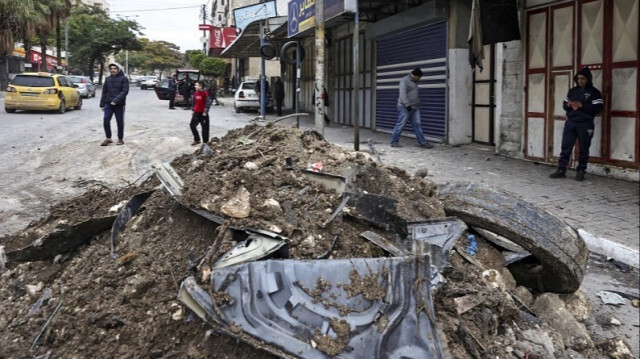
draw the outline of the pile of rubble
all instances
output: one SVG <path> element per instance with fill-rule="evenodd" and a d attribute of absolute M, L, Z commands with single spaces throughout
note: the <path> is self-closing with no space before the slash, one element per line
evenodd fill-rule
<path fill-rule="evenodd" d="M 0 263 L 0 357 L 180 357 L 201 358 L 340 357 L 565 358 L 598 357 L 601 350 L 623 359 L 628 346 L 620 338 L 594 344 L 583 323 L 589 313 L 589 303 L 578 288 L 584 274 L 588 252 L 575 232 L 554 215 L 494 189 L 465 184 L 452 184 L 439 188 L 428 179 L 380 164 L 375 152 L 349 152 L 328 143 L 317 133 L 270 124 L 234 130 L 190 155 L 153 167 L 156 175 L 117 190 L 96 186 L 82 196 L 52 207 L 50 215 L 31 224 L 21 232 L 1 238 Z"/>

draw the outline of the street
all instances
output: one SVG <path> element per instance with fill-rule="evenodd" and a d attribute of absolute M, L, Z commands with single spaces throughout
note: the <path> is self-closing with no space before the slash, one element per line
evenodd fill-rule
<path fill-rule="evenodd" d="M 168 111 L 168 101 L 159 101 L 153 90 L 145 90 L 132 86 L 128 95 L 125 116 L 125 146 L 100 147 L 104 134 L 102 123 L 102 113 L 99 107 L 100 88 L 94 98 L 85 99 L 81 111 L 71 110 L 62 115 L 44 112 L 19 112 L 12 114 L 5 113 L 3 99 L 0 99 L 0 117 L 3 127 L 0 136 L 0 186 L 2 193 L 0 200 L 0 236 L 17 231 L 33 220 L 46 214 L 49 205 L 82 193 L 91 185 L 122 186 L 150 172 L 152 163 L 168 161 L 177 156 L 195 150 L 190 145 L 193 139 L 189 127 L 191 112 L 180 109 Z M 234 114 L 232 106 L 212 106 L 211 115 L 212 119 L 211 136 L 221 136 L 230 129 L 245 126 L 256 113 Z M 114 117 L 111 124 L 114 137 L 117 129 Z"/>
<path fill-rule="evenodd" d="M 4 128 L 0 135 L 0 192 L 0 236 L 16 232 L 31 222 L 47 214 L 49 206 L 82 193 L 93 186 L 120 187 L 149 175 L 153 163 L 170 161 L 175 157 L 196 150 L 189 145 L 193 141 L 189 126 L 191 112 L 180 109 L 168 111 L 168 102 L 158 100 L 154 91 L 131 87 L 126 108 L 124 146 L 99 146 L 104 138 L 102 126 L 102 112 L 98 106 L 101 92 L 99 88 L 95 98 L 86 99 L 81 110 L 71 110 L 64 114 L 33 112 L 6 113 L 2 110 L 0 117 Z M 615 290 L 638 296 L 638 269 L 618 268 L 610 263 L 594 257 L 590 260 L 587 274 L 582 287 L 592 304 L 595 312 L 588 318 L 589 329 L 604 337 L 620 336 L 629 342 L 637 355 L 638 351 L 638 310 L 629 303 L 618 307 L 604 305 L 596 295 L 600 290 Z M 247 125 L 258 114 L 254 112 L 235 114 L 230 98 L 221 100 L 228 105 L 211 107 L 211 137 L 222 136 L 230 130 Z M 608 326 L 605 330 L 600 323 L 603 317 L 615 317 L 621 322 L 620 326 Z M 117 127 L 114 119 L 111 124 L 114 135 Z M 0 109 L 4 101 L 0 98 Z"/>

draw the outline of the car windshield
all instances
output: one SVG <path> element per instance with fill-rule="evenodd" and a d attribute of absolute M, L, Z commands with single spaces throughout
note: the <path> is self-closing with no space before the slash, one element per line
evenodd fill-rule
<path fill-rule="evenodd" d="M 17 86 L 40 87 L 48 87 L 55 86 L 53 77 L 36 76 L 22 75 L 17 75 L 11 83 L 13 85 Z"/>
<path fill-rule="evenodd" d="M 255 83 L 253 82 L 245 82 L 244 84 L 243 82 L 241 89 L 246 90 L 253 90 L 255 86 Z"/>
<path fill-rule="evenodd" d="M 182 72 L 178 71 L 178 77 L 179 79 L 183 79 L 187 77 L 189 77 L 190 80 L 195 81 L 199 80 L 199 73 L 195 72 Z"/>

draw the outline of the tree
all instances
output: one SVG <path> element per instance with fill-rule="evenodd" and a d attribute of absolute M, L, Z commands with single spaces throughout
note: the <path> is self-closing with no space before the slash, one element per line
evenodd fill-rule
<path fill-rule="evenodd" d="M 103 9 L 93 6 L 79 5 L 69 17 L 69 51 L 71 55 L 71 61 L 70 65 L 81 70 L 93 79 L 94 67 L 97 63 L 103 65 L 109 55 L 118 53 L 126 49 L 131 50 L 139 50 L 143 47 L 137 40 L 136 35 L 140 28 L 135 20 L 115 20 L 110 18 Z"/>
<path fill-rule="evenodd" d="M 161 76 L 164 71 L 168 68 L 174 68 L 182 66 L 184 64 L 182 60 L 182 55 L 179 51 L 179 47 L 172 43 L 164 41 L 148 41 L 143 50 L 144 50 L 145 59 L 142 65 L 142 68 L 150 72 L 157 70 L 159 71 Z"/>
<path fill-rule="evenodd" d="M 213 57 L 209 57 L 200 51 L 188 51 L 188 56 L 190 64 L 199 70 L 202 75 L 207 76 L 214 77 L 218 77 L 222 75 L 226 69 L 227 63 L 223 60 L 219 58 Z"/>
<path fill-rule="evenodd" d="M 48 15 L 49 8 L 45 6 L 42 2 L 31 0 L 0 0 L 0 56 L 3 60 L 0 69 L 0 88 L 6 88 L 8 84 L 8 57 L 12 52 L 16 41 L 24 40 L 26 53 L 29 57 L 30 42 L 36 31 L 36 26 L 46 20 L 44 16 Z"/>
<path fill-rule="evenodd" d="M 46 69 L 46 53 L 47 39 L 54 29 L 56 30 L 58 51 L 60 51 L 61 46 L 60 37 L 60 19 L 65 18 L 69 15 L 71 8 L 71 4 L 70 0 L 35 0 L 34 3 L 39 11 L 40 11 L 44 14 L 43 21 L 36 23 L 36 31 L 40 40 L 41 50 L 42 55 L 41 60 L 41 69 Z"/>

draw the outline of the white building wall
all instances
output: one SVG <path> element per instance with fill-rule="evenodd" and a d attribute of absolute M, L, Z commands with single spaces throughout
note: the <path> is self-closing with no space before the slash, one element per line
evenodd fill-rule
<path fill-rule="evenodd" d="M 496 107 L 495 120 L 496 146 L 496 152 L 512 157 L 523 158 L 522 145 L 524 138 L 523 122 L 524 118 L 524 90 L 523 45 L 522 41 L 513 41 L 496 45 Z"/>
<path fill-rule="evenodd" d="M 447 143 L 453 145 L 458 145 L 471 143 L 472 139 L 472 120 L 471 105 L 473 84 L 471 67 L 469 65 L 469 53 L 468 49 L 455 48 L 457 49 L 449 49 L 449 55 L 448 63 L 449 67 L 448 80 L 448 122 Z"/>

